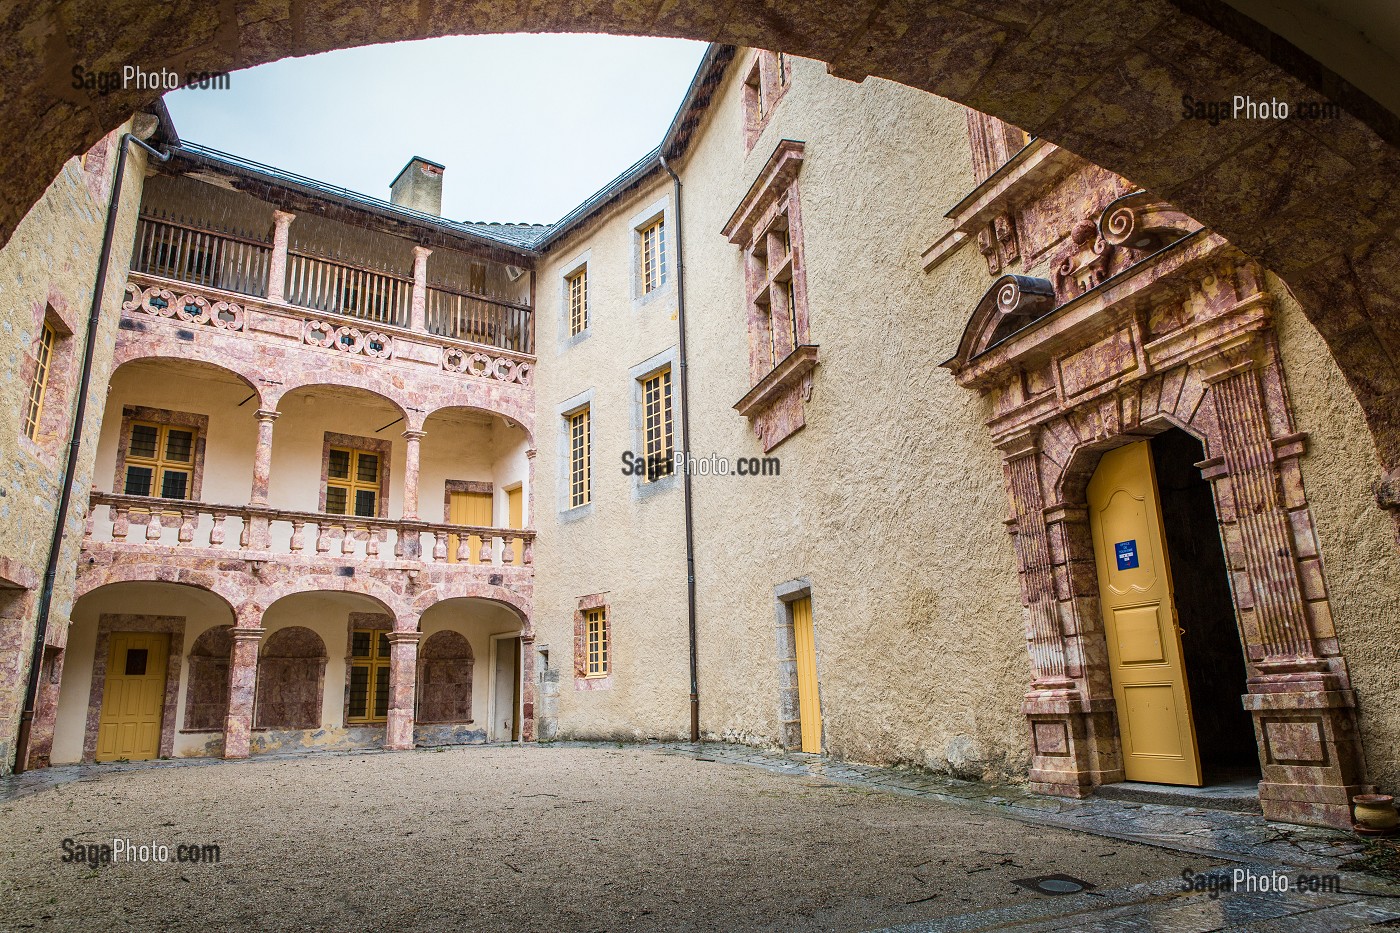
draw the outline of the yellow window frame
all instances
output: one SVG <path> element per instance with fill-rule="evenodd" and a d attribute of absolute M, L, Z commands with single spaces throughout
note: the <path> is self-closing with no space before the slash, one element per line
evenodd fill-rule
<path fill-rule="evenodd" d="M 347 705 L 346 724 L 367 724 L 387 722 L 388 682 L 391 654 L 387 639 L 388 631 L 376 629 L 352 629 L 352 643 L 350 665 L 349 684 L 353 684 L 356 670 L 365 670 L 365 688 L 364 711 L 363 715 L 355 715 Z M 364 635 L 368 637 L 369 646 L 366 655 L 355 657 L 354 640 L 356 635 Z M 385 711 L 382 715 L 377 712 L 382 698 Z M 353 690 L 348 698 L 348 704 L 355 704 Z"/>
<path fill-rule="evenodd" d="M 585 406 L 567 416 L 568 420 L 570 451 L 570 508 L 588 504 L 591 500 L 591 477 L 590 448 L 591 420 L 589 407 Z"/>
<path fill-rule="evenodd" d="M 649 294 L 665 283 L 665 254 L 664 215 L 639 230 L 640 242 L 641 281 L 643 294 Z"/>
<path fill-rule="evenodd" d="M 379 452 L 347 447 L 333 447 L 328 449 L 325 512 L 331 514 L 364 517 L 378 517 L 381 492 L 381 482 L 384 466 L 384 456 Z M 369 492 L 373 495 L 371 515 L 363 516 L 354 510 L 360 492 Z M 342 477 L 332 476 L 331 465 L 337 452 L 347 455 L 347 474 Z M 373 480 L 360 479 L 361 463 L 364 457 L 373 457 L 376 462 Z M 332 498 L 330 494 L 331 489 L 345 490 L 344 511 L 335 511 L 332 507 Z"/>
<path fill-rule="evenodd" d="M 191 426 L 166 424 L 152 421 L 132 421 L 130 427 L 123 471 L 123 492 L 132 495 L 142 495 L 173 499 L 190 500 L 193 496 L 194 471 L 198 454 L 199 430 Z M 154 456 L 134 452 L 139 427 L 155 432 Z M 188 459 L 182 460 L 171 454 L 170 437 L 172 433 L 189 434 Z M 144 492 L 134 492 L 131 487 L 131 472 L 133 467 L 150 469 L 150 480 Z M 168 475 L 184 475 L 184 496 L 165 496 L 166 480 Z"/>
<path fill-rule="evenodd" d="M 585 266 L 567 278 L 571 322 L 570 335 L 575 336 L 589 327 L 588 312 L 587 279 L 587 270 Z"/>
<path fill-rule="evenodd" d="M 668 367 L 642 380 L 643 421 L 643 450 L 648 469 L 645 477 L 647 481 L 666 474 L 659 469 L 654 473 L 651 469 L 652 463 L 669 465 L 674 456 L 674 438 L 672 414 L 672 388 L 671 371 Z"/>
<path fill-rule="evenodd" d="M 27 403 L 24 424 L 24 433 L 31 440 L 37 440 L 52 362 L 53 349 L 56 342 L 56 333 L 51 325 L 43 323 L 37 353 L 37 364 Z"/>
<path fill-rule="evenodd" d="M 607 617 L 605 608 L 585 610 L 586 646 L 586 678 L 606 677 L 610 671 Z"/>

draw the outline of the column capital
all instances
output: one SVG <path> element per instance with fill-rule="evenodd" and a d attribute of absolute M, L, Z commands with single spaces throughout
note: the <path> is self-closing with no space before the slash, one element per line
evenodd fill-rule
<path fill-rule="evenodd" d="M 416 644 L 421 640 L 422 632 L 416 631 L 395 631 L 387 633 L 386 636 L 391 646 L 398 644 Z"/>
<path fill-rule="evenodd" d="M 528 460 L 532 460 L 536 457 L 538 450 L 533 447 L 528 449 L 525 454 Z"/>
<path fill-rule="evenodd" d="M 255 416 L 257 420 L 270 422 L 275 420 L 280 416 L 281 412 L 276 410 L 259 409 L 255 411 Z"/>
<path fill-rule="evenodd" d="M 232 628 L 232 635 L 235 640 L 260 640 L 267 630 L 261 627 L 248 627 L 236 626 Z"/>
<path fill-rule="evenodd" d="M 274 225 L 281 228 L 287 227 L 297 215 L 291 212 L 275 209 L 273 212 Z"/>
<path fill-rule="evenodd" d="M 402 435 L 407 440 L 413 441 L 420 440 L 426 436 L 426 431 L 419 429 L 414 429 L 410 428 L 405 430 Z"/>
<path fill-rule="evenodd" d="M 418 245 L 413 248 L 415 259 L 426 259 L 433 251 L 432 249 L 421 245 Z"/>
<path fill-rule="evenodd" d="M 1038 427 L 1032 426 L 1018 430 L 996 441 L 995 446 L 999 449 L 1006 460 L 1012 460 L 1022 457 L 1036 454 L 1040 450 L 1038 433 Z"/>

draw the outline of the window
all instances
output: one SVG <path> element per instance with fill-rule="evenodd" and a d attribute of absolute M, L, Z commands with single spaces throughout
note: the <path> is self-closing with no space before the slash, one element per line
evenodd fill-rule
<path fill-rule="evenodd" d="M 346 448 L 331 447 L 328 454 L 325 506 L 326 513 L 364 517 L 376 517 L 379 513 L 380 473 L 381 458 L 378 453 Z"/>
<path fill-rule="evenodd" d="M 640 240 L 641 288 L 643 295 L 648 294 L 664 285 L 666 273 L 665 262 L 664 218 L 658 218 L 639 231 Z"/>
<path fill-rule="evenodd" d="M 589 459 L 590 449 L 590 409 L 586 406 L 568 416 L 570 460 L 570 507 L 577 507 L 587 504 L 591 501 L 591 471 Z"/>
<path fill-rule="evenodd" d="M 586 629 L 587 659 L 586 677 L 606 677 L 609 672 L 609 653 L 606 608 L 597 608 L 585 611 Z"/>
<path fill-rule="evenodd" d="M 37 365 L 31 385 L 25 414 L 24 433 L 31 440 L 37 440 L 53 357 L 56 334 L 52 326 L 43 323 L 36 356 Z"/>
<path fill-rule="evenodd" d="M 190 427 L 148 422 L 133 422 L 130 427 L 129 443 L 126 450 L 123 492 L 128 495 L 181 499 L 191 499 L 198 431 Z"/>
<path fill-rule="evenodd" d="M 387 630 L 353 629 L 351 640 L 351 661 L 347 723 L 369 723 L 386 722 L 390 689 L 390 646 Z"/>
<path fill-rule="evenodd" d="M 673 434 L 671 372 L 670 367 L 642 380 L 643 452 L 648 469 L 645 475 L 646 481 L 653 481 L 662 476 L 669 475 L 674 457 L 674 438 Z"/>
<path fill-rule="evenodd" d="M 575 336 L 589 327 L 588 310 L 587 279 L 587 270 L 586 266 L 567 278 L 570 314 L 570 335 Z"/>
<path fill-rule="evenodd" d="M 754 54 L 745 77 L 743 92 L 745 144 L 747 149 L 751 149 L 757 141 L 780 100 L 791 84 L 791 62 L 784 54 L 758 50 Z"/>

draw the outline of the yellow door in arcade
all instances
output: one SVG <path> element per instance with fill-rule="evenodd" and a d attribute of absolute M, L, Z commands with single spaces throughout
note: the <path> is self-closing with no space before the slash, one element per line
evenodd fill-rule
<path fill-rule="evenodd" d="M 1149 442 L 1141 441 L 1105 453 L 1087 489 L 1103 618 L 1127 780 L 1169 784 L 1201 786 L 1201 769 L 1182 657 L 1181 632 L 1177 622 L 1172 581 L 1162 526 L 1160 503 Z"/>
<path fill-rule="evenodd" d="M 104 686 L 95 757 L 97 761 L 150 759 L 158 756 L 165 699 L 167 659 L 169 634 L 161 633 L 117 632 L 111 635 L 111 646 Z"/>

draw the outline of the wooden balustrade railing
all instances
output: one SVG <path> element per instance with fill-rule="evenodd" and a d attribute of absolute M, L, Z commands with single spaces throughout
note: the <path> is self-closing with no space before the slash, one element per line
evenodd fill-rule
<path fill-rule="evenodd" d="M 518 563 L 530 567 L 533 563 L 534 531 L 411 520 L 346 516 L 249 505 L 236 506 L 110 493 L 94 490 L 91 494 L 82 547 L 89 548 L 98 529 L 97 511 L 104 506 L 108 510 L 103 522 L 115 543 L 162 545 L 169 529 L 175 529 L 174 546 L 221 549 L 229 546 L 229 519 L 239 520 L 237 550 L 301 555 L 305 551 L 338 559 L 405 560 L 432 563 L 449 563 L 449 540 L 456 560 L 465 566 L 471 561 L 471 538 L 480 539 L 476 556 L 480 564 L 506 565 Z"/>
<path fill-rule="evenodd" d="M 426 290 L 425 324 L 429 333 L 479 343 L 528 354 L 534 354 L 532 312 L 529 307 L 485 296 L 462 293 L 437 286 L 428 286 Z"/>
<path fill-rule="evenodd" d="M 413 286 L 413 278 L 384 270 L 372 270 L 292 250 L 288 252 L 285 288 L 285 299 L 288 303 L 329 313 L 339 314 L 398 327 L 408 327 L 410 323 Z"/>
<path fill-rule="evenodd" d="M 272 245 L 248 236 L 202 229 L 166 219 L 143 215 L 138 220 L 133 250 L 132 270 L 258 297 L 266 297 Z"/>

